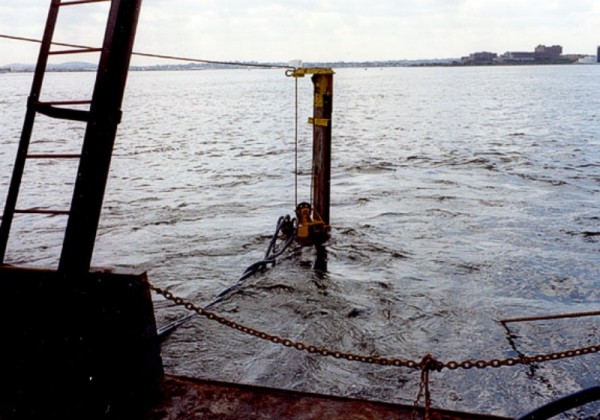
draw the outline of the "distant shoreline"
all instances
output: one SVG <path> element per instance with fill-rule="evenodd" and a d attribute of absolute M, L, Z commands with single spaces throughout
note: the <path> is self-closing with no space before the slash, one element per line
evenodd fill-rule
<path fill-rule="evenodd" d="M 578 64 L 575 58 L 546 61 L 512 61 L 485 63 L 465 63 L 453 58 L 453 59 L 407 60 L 374 61 L 354 62 L 310 62 L 304 63 L 304 67 L 354 68 L 415 67 L 474 67 L 517 66 L 565 65 Z M 286 66 L 286 63 L 273 63 L 243 62 L 232 62 L 232 64 L 225 64 L 195 63 L 191 62 L 183 64 L 168 64 L 141 66 L 132 65 L 129 71 L 175 71 L 229 69 L 239 69 L 260 66 L 277 68 Z M 91 63 L 66 63 L 57 65 L 49 65 L 46 72 L 95 72 L 97 66 Z M 35 64 L 9 64 L 0 67 L 0 73 L 27 73 L 35 71 Z"/>

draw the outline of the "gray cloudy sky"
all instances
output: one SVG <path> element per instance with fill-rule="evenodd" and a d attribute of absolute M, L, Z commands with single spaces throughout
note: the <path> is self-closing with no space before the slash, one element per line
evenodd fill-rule
<path fill-rule="evenodd" d="M 531 51 L 538 44 L 562 44 L 565 53 L 593 54 L 600 43 L 600 0 L 295 0 L 291 1 L 259 0 L 143 0 L 135 51 L 218 60 L 286 61 L 297 58 L 309 61 L 413 59 L 462 56 L 472 52 L 486 50 L 500 53 L 510 50 Z M 0 0 L 0 34 L 40 38 L 42 33 L 49 0 Z M 92 28 L 102 27 L 102 5 L 86 5 L 63 8 L 55 41 L 97 44 L 93 38 L 100 33 Z M 0 39 L 0 65 L 17 62 L 35 62 L 38 45 Z M 137 58 L 136 63 L 147 64 L 150 60 Z"/>

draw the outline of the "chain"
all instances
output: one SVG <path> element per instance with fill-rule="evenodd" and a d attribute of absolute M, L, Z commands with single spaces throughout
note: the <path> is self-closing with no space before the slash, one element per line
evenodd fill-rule
<path fill-rule="evenodd" d="M 150 284 L 150 289 L 174 303 L 209 319 L 236 330 L 270 342 L 314 354 L 370 364 L 400 367 L 430 371 L 441 371 L 442 369 L 455 370 L 460 368 L 466 370 L 474 368 L 480 369 L 492 367 L 497 368 L 506 366 L 525 365 L 569 358 L 591 354 L 600 353 L 600 344 L 558 352 L 513 358 L 485 360 L 473 360 L 440 362 L 427 353 L 421 361 L 406 359 L 362 355 L 334 350 L 324 347 L 319 347 L 292 340 L 258 330 L 229 319 L 207 310 L 169 292 Z"/>
<path fill-rule="evenodd" d="M 467 370 L 473 368 L 482 369 L 491 367 L 496 368 L 506 366 L 527 365 L 549 361 L 570 358 L 583 355 L 600 353 L 600 345 L 596 345 L 558 352 L 513 358 L 485 360 L 473 360 L 440 362 L 431 355 L 427 353 L 420 362 L 414 360 L 373 356 L 368 356 L 328 349 L 328 348 L 309 345 L 258 330 L 229 319 L 207 310 L 169 292 L 149 284 L 151 290 L 178 305 L 216 322 L 249 335 L 277 344 L 314 354 L 364 363 L 386 366 L 404 367 L 414 369 L 419 369 L 421 373 L 421 378 L 418 392 L 414 404 L 413 419 L 416 415 L 416 411 L 421 399 L 424 398 L 424 420 L 431 420 L 431 398 L 429 386 L 429 372 L 434 371 L 463 369 Z"/>
<path fill-rule="evenodd" d="M 179 297 L 174 296 L 173 294 L 160 288 L 150 285 L 151 289 L 160 295 L 178 305 L 209 319 L 236 330 L 270 342 L 310 353 L 358 362 L 388 366 L 404 367 L 416 369 L 420 369 L 420 364 L 416 361 L 392 358 L 384 358 L 377 356 L 368 356 L 338 351 L 312 345 L 308 345 L 301 342 L 292 340 L 258 330 L 228 319 L 198 306 L 191 302 Z"/>
<path fill-rule="evenodd" d="M 424 420 L 431 420 L 431 396 L 429 386 L 429 373 L 433 370 L 441 371 L 441 364 L 434 357 L 426 353 L 420 363 L 421 371 L 421 378 L 417 395 L 413 405 L 414 408 L 412 418 L 415 419 L 420 400 L 424 397 Z"/>
<path fill-rule="evenodd" d="M 484 360 L 470 361 L 469 360 L 461 362 L 450 361 L 442 364 L 444 368 L 451 370 L 455 370 L 459 368 L 466 369 L 476 368 L 481 369 L 491 367 L 496 368 L 505 366 L 526 365 L 570 358 L 585 355 L 599 353 L 600 351 L 600 345 L 595 345 L 569 350 L 551 353 L 534 355 L 532 356 L 522 356 L 517 358 L 495 359 L 487 361 Z"/>

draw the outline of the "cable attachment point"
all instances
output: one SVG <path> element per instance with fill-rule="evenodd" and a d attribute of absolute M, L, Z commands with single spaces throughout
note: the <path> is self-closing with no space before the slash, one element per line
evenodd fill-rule
<path fill-rule="evenodd" d="M 289 77 L 301 78 L 308 74 L 308 75 L 323 74 L 334 74 L 333 68 L 323 67 L 299 67 L 292 69 L 287 69 L 284 74 Z"/>
<path fill-rule="evenodd" d="M 429 385 L 429 373 L 432 371 L 440 371 L 444 368 L 444 364 L 434 358 L 431 354 L 427 353 L 424 356 L 418 366 L 421 368 L 421 379 L 417 396 L 414 402 L 413 418 L 419 403 L 422 398 L 424 398 L 424 420 L 431 420 L 431 397 Z"/>
<path fill-rule="evenodd" d="M 426 353 L 423 357 L 419 364 L 420 370 L 435 371 L 440 371 L 444 368 L 444 364 L 436 359 L 430 354 Z"/>
<path fill-rule="evenodd" d="M 296 240 L 301 246 L 317 245 L 321 245 L 326 242 L 329 236 L 328 232 L 329 228 L 313 210 L 311 205 L 306 202 L 301 202 L 297 207 L 295 211 L 298 222 L 297 223 Z"/>

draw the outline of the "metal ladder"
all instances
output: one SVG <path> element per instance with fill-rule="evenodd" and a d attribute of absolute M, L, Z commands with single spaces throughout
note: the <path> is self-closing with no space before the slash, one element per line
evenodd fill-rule
<path fill-rule="evenodd" d="M 68 216 L 58 269 L 66 274 L 77 274 L 89 271 L 117 128 L 121 118 L 121 107 L 140 8 L 142 0 L 51 0 L 47 20 L 32 84 L 19 145 L 0 227 L 0 264 L 3 264 L 14 216 L 20 214 L 63 215 Z M 79 165 L 70 209 L 47 210 L 38 208 L 22 209 L 16 208 L 20 188 L 26 163 L 30 159 L 79 159 Z M 39 100 L 49 56 L 94 53 L 100 53 L 92 99 L 46 102 Z M 102 48 L 76 47 L 70 49 L 53 49 L 53 37 L 60 8 L 69 7 L 102 2 L 111 2 Z M 86 127 L 81 154 L 28 154 L 36 114 L 59 119 L 86 122 Z M 89 106 L 88 110 L 77 109 L 72 106 Z"/>

